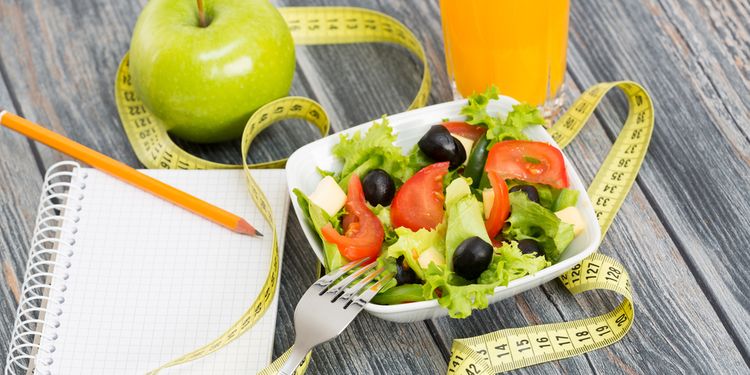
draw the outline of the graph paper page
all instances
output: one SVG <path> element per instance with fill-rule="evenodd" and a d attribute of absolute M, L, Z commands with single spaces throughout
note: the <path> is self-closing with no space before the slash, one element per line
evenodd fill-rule
<path fill-rule="evenodd" d="M 59 326 L 50 368 L 55 375 L 82 374 L 143 374 L 170 360 L 206 344 L 221 334 L 245 312 L 259 292 L 268 271 L 271 252 L 271 229 L 264 221 L 248 193 L 242 170 L 143 171 L 154 177 L 245 218 L 267 236 L 258 238 L 237 234 L 95 170 L 85 169 L 87 175 L 74 252 L 71 261 Z M 253 374 L 271 362 L 278 295 L 268 311 L 255 327 L 223 349 L 202 359 L 164 371 L 165 374 Z M 284 170 L 255 170 L 252 174 L 265 193 L 272 207 L 282 249 L 289 205 Z"/>

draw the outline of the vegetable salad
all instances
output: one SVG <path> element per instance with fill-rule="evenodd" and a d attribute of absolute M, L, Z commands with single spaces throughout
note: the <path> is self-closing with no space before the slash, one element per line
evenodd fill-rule
<path fill-rule="evenodd" d="M 527 126 L 542 124 L 544 120 L 536 108 L 527 104 L 516 105 L 505 117 L 487 113 L 487 103 L 499 96 L 492 87 L 485 93 L 471 96 L 461 112 L 467 119 L 462 122 L 445 122 L 432 126 L 407 154 L 394 144 L 397 138 L 385 117 L 364 132 L 342 136 L 331 152 L 344 163 L 339 172 L 318 170 L 324 177 L 314 192 L 295 191 L 300 205 L 322 242 L 327 270 L 331 271 L 351 261 L 366 258 L 390 269 L 396 276 L 372 302 L 380 304 L 396 304 L 435 299 L 455 318 L 468 317 L 474 309 L 486 308 L 495 288 L 527 275 L 531 275 L 556 262 L 569 244 L 585 228 L 580 214 L 575 207 L 579 192 L 568 188 L 568 179 L 563 157 L 558 149 L 546 143 L 529 140 L 523 131 Z"/>

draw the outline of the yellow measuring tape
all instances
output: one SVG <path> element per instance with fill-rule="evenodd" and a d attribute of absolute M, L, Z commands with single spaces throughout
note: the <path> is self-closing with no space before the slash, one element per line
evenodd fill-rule
<path fill-rule="evenodd" d="M 251 115 L 242 136 L 243 167 L 250 194 L 272 230 L 273 242 L 270 270 L 259 295 L 248 310 L 228 329 L 219 337 L 206 345 L 161 366 L 150 373 L 155 374 L 166 368 L 186 363 L 210 354 L 228 344 L 248 330 L 261 318 L 270 305 L 277 286 L 279 266 L 277 233 L 267 199 L 248 171 L 253 168 L 283 168 L 287 159 L 255 164 L 247 164 L 247 155 L 251 143 L 259 133 L 275 122 L 289 118 L 302 118 L 316 126 L 322 137 L 329 133 L 329 121 L 325 110 L 315 101 L 302 97 L 285 97 L 264 105 Z M 421 84 L 409 109 L 425 106 L 429 95 L 431 80 L 424 50 L 415 35 L 405 26 L 391 17 L 381 13 L 361 8 L 339 7 L 290 7 L 279 9 L 290 29 L 296 45 L 306 45 L 378 42 L 394 43 L 402 46 L 417 56 L 423 66 L 423 74 Z M 213 162 L 195 156 L 177 146 L 167 134 L 168 128 L 164 123 L 150 113 L 137 95 L 131 81 L 127 54 L 120 63 L 115 82 L 115 98 L 121 120 L 128 138 L 139 160 L 148 168 L 201 169 L 237 168 L 241 166 Z M 271 365 L 263 373 L 275 373 L 288 355 L 289 351 Z M 297 372 L 303 374 L 309 361 L 309 354 Z"/>
<path fill-rule="evenodd" d="M 605 289 L 617 292 L 624 297 L 623 302 L 614 310 L 604 315 L 577 321 L 502 330 L 476 337 L 454 340 L 448 374 L 490 374 L 581 354 L 611 344 L 624 336 L 632 324 L 633 310 L 628 273 L 615 259 L 595 253 L 561 276 L 561 281 L 573 294 L 596 289 Z M 653 127 L 653 106 L 650 98 L 644 89 L 636 83 L 624 81 L 598 84 L 585 91 L 549 131 L 561 147 L 565 147 L 577 134 L 591 115 L 603 96 L 613 87 L 620 87 L 629 99 L 630 109 L 624 126 L 588 191 L 604 235 L 633 183 L 646 153 Z M 323 137 L 328 134 L 329 126 L 327 114 L 318 103 L 304 97 L 285 97 L 264 105 L 251 116 L 242 135 L 243 167 L 251 196 L 272 229 L 273 243 L 270 271 L 259 295 L 248 310 L 225 333 L 206 345 L 161 366 L 152 373 L 206 356 L 225 346 L 251 328 L 269 307 L 277 286 L 279 265 L 277 233 L 267 199 L 249 173 L 251 168 L 277 168 L 285 166 L 285 159 L 260 164 L 247 164 L 247 153 L 254 138 L 271 124 L 286 118 L 302 118 L 316 126 Z M 430 76 L 423 48 L 414 35 L 402 24 L 389 16 L 365 9 L 341 7 L 294 7 L 279 9 L 289 25 L 296 44 L 320 44 L 388 42 L 403 46 L 416 55 L 425 67 L 422 81 L 416 97 L 409 108 L 421 107 L 427 102 L 430 86 Z M 138 98 L 131 83 L 126 55 L 119 68 L 115 84 L 115 96 L 119 114 L 129 140 L 139 160 L 148 168 L 206 169 L 241 167 L 237 165 L 215 163 L 195 156 L 180 148 L 169 138 L 166 126 L 149 112 Z M 260 373 L 266 375 L 275 374 L 288 356 L 289 350 Z M 309 354 L 296 373 L 304 374 L 310 359 Z"/>

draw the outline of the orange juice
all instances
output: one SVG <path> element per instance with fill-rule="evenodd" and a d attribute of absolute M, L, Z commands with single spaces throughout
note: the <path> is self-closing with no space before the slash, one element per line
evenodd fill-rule
<path fill-rule="evenodd" d="M 564 79 L 568 24 L 569 0 L 440 0 L 447 66 L 450 78 L 455 82 L 455 88 L 464 98 L 475 92 L 484 92 L 488 86 L 494 84 L 502 94 L 536 105 L 542 105 L 556 98 Z"/>

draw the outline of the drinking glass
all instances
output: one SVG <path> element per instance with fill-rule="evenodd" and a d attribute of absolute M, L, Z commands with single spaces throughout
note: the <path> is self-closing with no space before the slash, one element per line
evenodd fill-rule
<path fill-rule="evenodd" d="M 491 85 L 495 85 L 503 95 L 508 95 L 520 101 L 539 106 L 548 119 L 556 116 L 563 103 L 562 91 L 565 71 L 569 12 L 569 0 L 440 0 L 441 14 L 448 74 L 452 82 L 454 95 L 458 98 L 485 91 Z"/>

